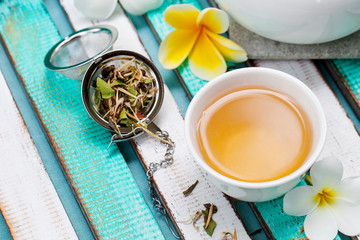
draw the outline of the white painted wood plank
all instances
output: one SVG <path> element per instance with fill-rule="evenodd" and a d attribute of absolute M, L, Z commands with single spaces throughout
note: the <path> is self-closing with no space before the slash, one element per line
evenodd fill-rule
<path fill-rule="evenodd" d="M 34 239 L 38 240 L 42 239 L 46 240 L 51 239 L 78 239 L 53 185 L 44 167 L 39 155 L 14 101 L 1 72 L 0 73 L 0 109 L 1 109 L 0 122 L 0 209 L 9 228 L 11 234 L 14 239 Z"/>
<path fill-rule="evenodd" d="M 256 65 L 280 70 L 288 73 L 303 81 L 313 91 L 320 101 L 324 110 L 327 122 L 327 136 L 324 148 L 319 159 L 329 156 L 334 156 L 341 160 L 344 166 L 344 177 L 355 176 L 360 176 L 360 138 L 352 122 L 348 117 L 345 111 L 334 94 L 326 83 L 315 65 L 310 60 L 292 61 L 269 61 L 261 60 L 255 61 Z"/>
<path fill-rule="evenodd" d="M 161 110 L 155 122 L 160 128 L 169 132 L 170 136 L 176 143 L 175 158 L 175 163 L 166 169 L 162 169 L 155 173 L 154 178 L 157 184 L 158 189 L 165 200 L 172 216 L 177 221 L 182 221 L 187 219 L 198 210 L 204 209 L 203 203 L 213 203 L 218 206 L 219 211 L 214 215 L 214 219 L 218 224 L 212 238 L 207 235 L 202 228 L 203 224 L 202 217 L 198 223 L 200 230 L 196 231 L 191 224 L 178 224 L 181 233 L 186 239 L 219 239 L 221 232 L 226 231 L 233 232 L 235 227 L 239 239 L 250 239 L 241 222 L 236 215 L 228 199 L 205 178 L 205 174 L 195 162 L 186 146 L 184 135 L 184 120 L 168 88 L 165 85 L 165 99 Z M 91 21 L 82 16 L 73 6 L 71 1 L 62 0 L 60 1 L 68 16 L 73 26 L 76 30 L 96 24 L 110 24 L 116 27 L 120 33 L 114 49 L 127 49 L 141 53 L 147 56 L 146 51 L 140 41 L 132 24 L 126 16 L 121 8 L 118 6 L 111 18 L 105 21 Z M 163 159 L 165 151 L 165 146 L 151 137 L 143 135 L 135 141 L 138 150 L 143 159 L 144 163 L 148 166 L 150 162 L 158 162 Z M 182 193 L 190 185 L 198 179 L 199 184 L 190 196 L 185 198 Z"/>

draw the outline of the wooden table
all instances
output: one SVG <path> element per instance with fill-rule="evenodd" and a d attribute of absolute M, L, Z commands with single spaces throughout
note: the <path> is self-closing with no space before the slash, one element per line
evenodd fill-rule
<path fill-rule="evenodd" d="M 218 225 L 212 239 L 219 239 L 220 232 L 237 230 L 238 239 L 277 239 L 289 237 L 272 225 L 272 218 L 280 218 L 267 209 L 275 207 L 281 208 L 278 202 L 250 204 L 235 201 L 225 196 L 210 183 L 187 149 L 183 134 L 183 117 L 191 98 L 204 83 L 190 75 L 185 65 L 173 72 L 162 68 L 157 59 L 158 40 L 163 38 L 164 31 L 156 23 L 156 13 L 138 17 L 127 15 L 118 4 L 112 17 L 103 21 L 91 21 L 83 17 L 73 6 L 72 1 L 33 0 L 28 3 L 0 3 L 0 10 L 6 18 L 2 20 L 2 39 L 0 87 L 1 106 L 3 113 L 0 118 L 0 209 L 3 217 L 0 221 L 0 239 L 150 239 L 174 239 L 164 218 L 153 206 L 148 193 L 145 171 L 151 162 L 157 162 L 163 157 L 164 146 L 145 135 L 130 142 L 120 143 L 109 150 L 97 148 L 97 144 L 105 145 L 111 134 L 95 132 L 99 126 L 88 126 L 89 118 L 83 122 L 71 119 L 63 111 L 71 101 L 79 101 L 80 96 L 60 96 L 71 100 L 55 98 L 45 105 L 38 93 L 47 88 L 52 94 L 69 92 L 66 88 L 51 81 L 61 80 L 65 84 L 80 86 L 69 79 L 65 79 L 57 73 L 48 73 L 36 57 L 44 56 L 37 50 L 45 47 L 43 41 L 51 41 L 49 47 L 57 41 L 57 30 L 64 37 L 73 31 L 99 24 L 111 24 L 119 30 L 119 37 L 113 48 L 133 50 L 151 58 L 159 69 L 166 83 L 164 104 L 155 123 L 168 132 L 176 144 L 175 163 L 168 168 L 159 170 L 154 177 L 157 191 L 178 234 L 185 239 L 211 239 L 204 231 L 196 231 L 191 225 L 179 223 L 201 208 L 203 203 L 214 202 L 221 210 L 215 215 Z M 274 68 L 287 72 L 305 82 L 319 98 L 324 108 L 328 123 L 328 137 L 322 156 L 334 155 L 343 161 L 346 176 L 360 175 L 360 139 L 358 134 L 359 120 L 340 92 L 329 73 L 337 76 L 327 61 L 315 62 L 309 60 L 291 61 L 251 60 L 246 66 L 260 66 Z M 181 192 L 196 180 L 200 181 L 198 189 L 185 199 Z M 34 63 L 22 62 L 27 53 L 34 54 Z M 48 78 L 44 83 L 35 88 L 35 77 Z M 205 1 L 198 1 L 198 7 L 203 8 L 210 5 Z M 142 233 L 145 225 L 150 225 L 151 233 Z M 37 30 L 29 33 L 19 23 Z M 71 145 L 67 139 L 77 139 L 79 145 Z M 101 151 L 101 158 L 91 157 L 94 152 Z M 289 230 L 296 236 L 298 225 Z M 140 212 L 125 206 L 139 206 Z M 49 40 L 40 37 L 47 37 L 46 32 L 54 37 Z M 46 91 L 40 96 L 53 96 Z M 40 16 L 30 18 L 31 12 Z M 32 18 L 34 22 L 21 22 Z M 125 191 L 136 192 L 128 196 Z M 134 198 L 122 200 L 121 196 Z M 34 68 L 27 68 L 29 64 L 34 64 Z M 59 121 L 53 121 L 54 113 Z M 194 81 L 198 84 L 198 88 L 194 87 Z M 49 28 L 40 29 L 43 25 Z M 355 110 L 356 104 L 351 103 Z"/>

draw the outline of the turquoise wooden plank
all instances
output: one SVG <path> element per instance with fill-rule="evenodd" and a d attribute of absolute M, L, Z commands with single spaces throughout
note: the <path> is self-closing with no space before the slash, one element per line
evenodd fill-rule
<path fill-rule="evenodd" d="M 275 239 L 294 239 L 298 238 L 298 236 L 304 222 L 305 217 L 294 217 L 286 214 L 283 210 L 283 197 L 266 202 L 256 203 L 255 204 L 262 217 L 266 224 L 269 228 L 272 234 Z M 306 181 L 301 181 L 300 185 L 304 185 Z"/>
<path fill-rule="evenodd" d="M 12 238 L 8 228 L 2 214 L 1 215 L 1 210 L 0 212 L 0 239 L 5 240 L 10 240 L 14 239 Z"/>
<path fill-rule="evenodd" d="M 11 63 L 7 57 L 4 49 L 1 44 L 0 49 L 0 67 L 10 89 L 16 103 L 24 120 L 45 167 L 52 182 L 66 211 L 79 239 L 85 239 L 90 240 L 94 238 L 88 225 L 75 198 L 64 174 L 61 169 L 61 167 L 53 151 L 47 140 L 46 135 L 43 131 L 41 126 L 25 91 L 23 86 L 17 78 L 16 73 L 12 67 Z M 7 237 L 1 235 L 3 232 L 2 228 L 6 229 L 5 221 L 0 221 L 0 240 L 7 240 Z M 2 222 L 5 226 L 1 226 Z"/>
<path fill-rule="evenodd" d="M 360 59 L 344 60 L 346 59 L 341 59 L 337 60 L 332 60 L 324 63 L 332 76 L 334 80 L 352 108 L 358 119 L 360 119 Z"/>
<path fill-rule="evenodd" d="M 352 91 L 349 91 L 348 88 L 344 89 L 340 88 L 339 81 L 343 82 L 347 87 L 346 81 L 344 81 L 342 75 L 340 80 L 338 76 L 334 76 L 335 72 L 334 69 L 336 68 L 332 66 L 330 60 L 325 61 L 319 60 L 321 61 L 314 61 L 314 62 L 324 78 L 331 89 L 345 110 L 348 116 L 351 120 L 359 133 L 360 131 L 360 118 L 359 120 L 360 112 L 360 101 L 357 101 L 353 96 Z M 351 102 L 348 96 L 351 96 Z"/>
<path fill-rule="evenodd" d="M 80 83 L 46 70 L 43 65 L 43 58 L 50 47 L 61 39 L 58 32 L 43 4 L 40 0 L 22 1 L 18 0 L 0 4 L 0 31 L 15 64 L 16 70 L 22 77 L 23 82 L 45 128 L 64 169 L 68 176 L 71 183 L 74 188 L 97 237 L 104 239 L 163 239 L 163 236 L 143 199 L 139 190 L 124 160 L 115 145 L 107 150 L 110 134 L 95 124 L 88 116 L 82 104 L 80 93 Z"/>
<path fill-rule="evenodd" d="M 346 60 L 341 59 L 337 60 L 332 60 L 331 63 L 332 63 L 334 67 L 336 67 L 343 77 L 343 79 L 345 83 L 349 88 L 354 97 L 357 101 L 358 102 L 360 102 L 360 59 Z"/>

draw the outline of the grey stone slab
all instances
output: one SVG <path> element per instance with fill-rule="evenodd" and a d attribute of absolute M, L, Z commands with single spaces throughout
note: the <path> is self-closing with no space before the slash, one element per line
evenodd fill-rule
<path fill-rule="evenodd" d="M 360 58 L 360 30 L 344 38 L 325 43 L 317 44 L 309 44 L 305 45 L 284 43 L 268 39 L 258 35 L 248 30 L 233 20 L 231 20 L 229 34 L 231 39 L 243 47 L 248 54 L 248 59 L 341 59 Z"/>

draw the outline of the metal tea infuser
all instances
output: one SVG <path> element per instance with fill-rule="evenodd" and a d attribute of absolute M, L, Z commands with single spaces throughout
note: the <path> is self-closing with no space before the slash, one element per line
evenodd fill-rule
<path fill-rule="evenodd" d="M 146 173 L 148 182 L 149 193 L 154 205 L 165 218 L 174 237 L 178 238 L 171 228 L 166 216 L 166 211 L 155 191 L 153 183 L 153 175 L 159 168 L 165 168 L 173 163 L 174 159 L 173 158 L 175 143 L 170 139 L 169 135 L 166 131 L 162 131 L 153 121 L 158 113 L 162 104 L 164 95 L 164 84 L 161 76 L 158 70 L 150 60 L 138 53 L 126 50 L 116 50 L 107 53 L 97 58 L 89 67 L 85 74 L 82 82 L 81 91 L 84 106 L 91 118 L 101 126 L 109 130 L 114 132 L 113 127 L 109 121 L 103 118 L 97 109 L 93 97 L 96 84 L 97 78 L 101 77 L 102 71 L 105 67 L 113 65 L 117 68 L 124 64 L 124 59 L 136 58 L 134 64 L 141 62 L 144 67 L 148 69 L 150 73 L 154 78 L 152 82 L 153 86 L 157 88 L 156 94 L 144 113 L 146 117 L 143 121 L 147 122 L 147 129 L 155 134 L 162 139 L 169 143 L 165 143 L 167 147 L 164 159 L 158 163 L 150 163 Z M 139 127 L 131 127 L 121 126 L 119 123 L 118 127 L 121 133 L 121 135 L 114 133 L 111 139 L 110 143 L 128 140 L 140 136 L 145 131 Z"/>
<path fill-rule="evenodd" d="M 105 67 L 113 65 L 117 69 L 124 63 L 124 59 L 134 59 L 148 70 L 150 74 L 154 79 L 151 83 L 157 90 L 153 97 L 153 99 L 147 106 L 144 113 L 145 118 L 141 120 L 146 122 L 147 126 L 146 131 L 150 131 L 164 141 L 167 149 L 163 160 L 158 163 L 150 163 L 146 173 L 147 177 L 149 193 L 154 205 L 164 217 L 174 237 L 179 238 L 174 232 L 169 223 L 166 214 L 166 210 L 162 204 L 155 190 L 153 182 L 153 175 L 159 168 L 165 168 L 174 162 L 173 156 L 175 148 L 175 144 L 170 138 L 168 133 L 162 130 L 153 122 L 159 111 L 163 101 L 164 95 L 164 85 L 163 80 L 159 72 L 153 63 L 147 58 L 136 52 L 125 50 L 116 50 L 108 52 L 112 47 L 117 37 L 117 33 L 116 29 L 110 26 L 98 26 L 84 29 L 72 34 L 68 37 L 56 44 L 47 54 L 43 62 L 47 68 L 58 71 L 70 78 L 78 80 L 82 78 L 81 93 L 84 106 L 89 115 L 97 124 L 110 131 L 114 132 L 110 140 L 109 146 L 114 142 L 125 141 L 140 136 L 144 133 L 144 129 L 134 126 L 122 126 L 118 123 L 117 127 L 120 131 L 120 135 L 114 131 L 114 123 L 104 118 L 97 108 L 93 98 L 96 85 L 97 78 L 102 76 L 102 71 Z M 79 51 L 85 54 L 88 49 L 96 49 L 86 56 L 79 56 Z M 95 47 L 94 45 L 101 45 Z"/>

